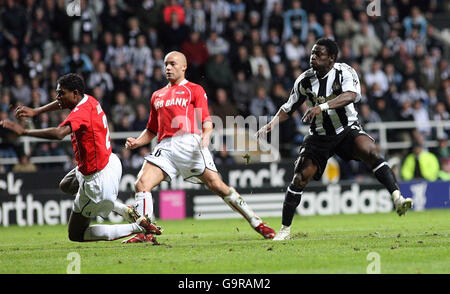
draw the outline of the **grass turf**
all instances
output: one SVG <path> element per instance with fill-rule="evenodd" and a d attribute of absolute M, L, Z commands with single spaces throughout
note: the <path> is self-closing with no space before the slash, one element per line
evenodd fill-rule
<path fill-rule="evenodd" d="M 142 244 L 120 244 L 121 241 L 76 243 L 68 240 L 66 225 L 22 227 L 14 226 L 0 228 L 0 274 L 35 274 L 39 273 L 64 274 L 70 269 L 72 260 L 69 253 L 74 252 L 80 255 L 80 270 L 82 274 L 145 274 L 151 273 L 162 274 L 312 274 L 365 274 L 367 269 L 374 260 L 367 257 L 372 251 L 379 255 L 379 269 L 382 274 L 450 273 L 449 210 L 429 210 L 421 212 L 408 212 L 407 217 L 398 217 L 394 212 L 386 214 L 317 216 L 304 217 L 297 215 L 291 228 L 292 240 L 275 242 L 270 240 L 265 240 L 250 227 L 244 219 L 159 221 L 166 231 L 158 239 L 160 245 Z M 278 231 L 280 224 L 280 218 L 267 218 L 263 220 Z"/>

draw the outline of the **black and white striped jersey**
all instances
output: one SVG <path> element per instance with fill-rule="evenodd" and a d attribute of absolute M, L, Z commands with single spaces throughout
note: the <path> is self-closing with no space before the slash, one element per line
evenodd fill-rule
<path fill-rule="evenodd" d="M 308 108 L 313 107 L 328 101 L 347 91 L 355 92 L 357 95 L 355 102 L 360 101 L 361 97 L 360 84 L 358 76 L 355 70 L 345 63 L 335 63 L 332 69 L 322 78 L 318 78 L 315 71 L 311 68 L 300 75 L 296 80 L 288 100 L 281 108 L 285 112 L 289 114 L 296 110 L 306 101 Z M 310 129 L 310 134 L 323 135 L 336 135 L 343 131 L 345 127 L 358 120 L 356 111 L 353 102 L 344 107 L 337 109 L 330 109 L 326 111 L 322 111 L 321 114 L 317 115 L 311 124 Z"/>

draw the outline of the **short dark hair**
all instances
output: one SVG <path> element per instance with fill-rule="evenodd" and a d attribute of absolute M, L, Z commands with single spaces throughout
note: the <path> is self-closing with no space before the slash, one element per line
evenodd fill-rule
<path fill-rule="evenodd" d="M 315 44 L 323 46 L 325 46 L 329 55 L 335 57 L 335 61 L 337 58 L 337 56 L 339 51 L 337 43 L 331 39 L 326 38 L 322 38 L 318 40 L 317 40 Z"/>
<path fill-rule="evenodd" d="M 77 74 L 71 73 L 70 73 L 60 77 L 57 82 L 57 83 L 61 85 L 59 86 L 70 91 L 78 90 L 81 96 L 85 94 L 85 86 L 83 78 Z"/>

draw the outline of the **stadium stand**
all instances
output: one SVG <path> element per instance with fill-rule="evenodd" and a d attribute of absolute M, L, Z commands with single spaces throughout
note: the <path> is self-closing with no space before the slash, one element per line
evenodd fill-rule
<path fill-rule="evenodd" d="M 0 0 L 0 119 L 9 118 L 14 120 L 14 110 L 18 105 L 39 106 L 49 102 L 55 97 L 56 79 L 67 72 L 77 72 L 85 78 L 89 93 L 99 100 L 109 117 L 112 132 L 140 132 L 148 119 L 150 94 L 166 84 L 163 72 L 163 57 L 169 50 L 179 50 L 187 55 L 189 67 L 187 79 L 202 85 L 208 93 L 211 113 L 222 118 L 228 115 L 273 115 L 289 93 L 296 77 L 309 67 L 308 59 L 311 48 L 317 37 L 328 37 L 338 42 L 340 49 L 338 60 L 354 67 L 362 83 L 363 100 L 358 105 L 361 124 L 379 126 L 367 130 L 378 140 L 387 137 L 389 141 L 406 142 L 409 147 L 422 136 L 425 142 L 435 141 L 437 145 L 427 144 L 435 154 L 449 154 L 447 144 L 450 128 L 435 128 L 437 122 L 450 120 L 449 11 L 449 1 L 383 0 L 378 16 L 369 16 L 366 9 L 370 1 L 358 0 L 338 0 L 302 1 L 294 0 L 204 0 L 167 1 L 159 0 L 113 0 L 103 1 L 81 0 L 81 16 L 69 16 L 66 10 L 67 0 Z M 38 158 L 37 169 L 71 168 L 72 164 L 46 161 L 45 156 L 70 155 L 70 144 L 32 143 L 26 148 L 6 131 L 0 128 L 0 157 L 3 161 L 0 172 L 9 172 L 20 159 Z M 291 160 L 303 138 L 305 126 L 300 122 L 301 113 L 296 113 L 281 129 L 281 158 Z M 20 122 L 37 128 L 57 126 L 68 112 L 60 111 Z M 119 140 L 112 147 L 128 166 L 141 152 L 125 152 Z M 365 172 L 359 165 L 341 163 L 344 176 L 353 177 Z M 387 129 L 383 122 L 415 122 L 419 127 Z M 405 156 L 410 153 L 407 147 L 383 149 L 386 156 Z"/>

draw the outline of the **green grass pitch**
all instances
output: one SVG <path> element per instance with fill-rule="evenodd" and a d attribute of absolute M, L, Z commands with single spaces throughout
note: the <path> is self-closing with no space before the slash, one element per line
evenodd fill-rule
<path fill-rule="evenodd" d="M 71 268 L 71 252 L 80 256 L 79 270 L 83 274 L 122 274 L 127 273 L 151 274 L 312 274 L 365 274 L 375 260 L 373 254 L 377 256 L 379 272 L 383 274 L 402 274 L 431 273 L 450 274 L 450 210 L 429 210 L 421 212 L 410 211 L 405 217 L 399 217 L 393 212 L 388 214 L 316 216 L 305 217 L 297 215 L 292 226 L 292 240 L 275 242 L 271 240 L 265 240 L 250 227 L 244 219 L 157 221 L 166 230 L 158 239 L 160 245 L 142 244 L 121 244 L 121 241 L 76 243 L 68 240 L 65 225 L 23 227 L 13 226 L 0 228 L 0 274 L 64 274 Z M 280 218 L 267 218 L 263 220 L 277 230 L 280 226 Z"/>

